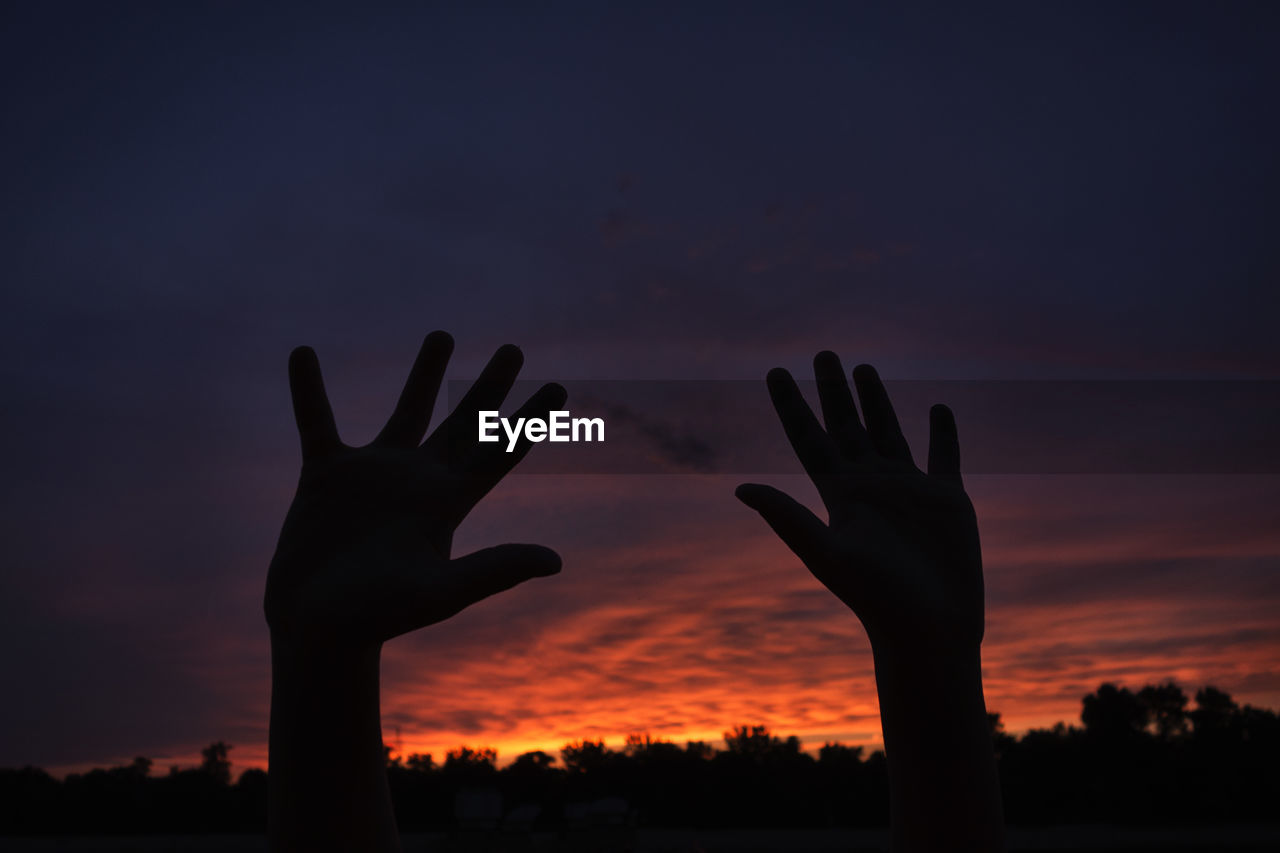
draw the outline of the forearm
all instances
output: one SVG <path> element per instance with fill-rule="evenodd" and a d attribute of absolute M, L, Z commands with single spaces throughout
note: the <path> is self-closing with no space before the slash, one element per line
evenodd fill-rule
<path fill-rule="evenodd" d="M 400 847 L 387 782 L 380 724 L 379 693 L 379 648 L 322 652 L 298 647 L 272 636 L 272 692 L 269 743 L 269 834 L 272 853 L 288 851 L 399 851 Z"/>
<path fill-rule="evenodd" d="M 892 843 L 893 851 L 998 851 L 1003 849 L 1003 822 L 1002 805 L 981 680 L 980 650 L 977 645 L 906 651 L 901 647 L 872 641 L 885 747 L 890 779 Z"/>

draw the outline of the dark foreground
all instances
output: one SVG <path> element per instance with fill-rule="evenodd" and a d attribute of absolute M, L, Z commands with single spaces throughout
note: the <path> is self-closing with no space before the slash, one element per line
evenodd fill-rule
<path fill-rule="evenodd" d="M 567 837 L 540 833 L 523 836 L 451 836 L 445 833 L 404 834 L 404 853 L 465 853 L 533 853 L 563 851 L 602 853 L 825 853 L 887 850 L 888 832 L 881 830 L 727 830 L 707 831 L 644 829 Z M 1009 829 L 1009 851 L 1184 851 L 1270 851 L 1280 849 L 1280 826 L 1138 827 L 1075 826 Z M 194 836 L 0 838 L 0 850 L 21 853 L 64 851 L 71 853 L 267 853 L 266 841 L 260 836 L 235 835 Z"/>

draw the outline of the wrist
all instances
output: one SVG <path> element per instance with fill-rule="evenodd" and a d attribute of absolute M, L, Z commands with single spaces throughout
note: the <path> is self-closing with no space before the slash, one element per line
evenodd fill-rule
<path fill-rule="evenodd" d="M 370 693 L 376 698 L 379 687 L 381 643 L 355 645 L 334 643 L 318 644 L 281 636 L 273 632 L 271 639 L 272 676 L 273 692 L 277 699 L 314 693 L 331 694 L 340 691 L 344 694 Z"/>
<path fill-rule="evenodd" d="M 895 850 L 999 850 L 1002 846 L 1002 812 L 998 779 L 982 685 L 980 643 L 886 642 L 882 638 L 872 643 L 883 736 L 891 789 L 891 816 Z"/>
<path fill-rule="evenodd" d="M 332 635 L 320 636 L 313 634 L 303 636 L 296 633 L 270 628 L 270 640 L 273 665 L 282 664 L 288 667 L 338 666 L 342 667 L 363 666 L 379 662 L 382 645 L 380 641 L 355 642 Z"/>
<path fill-rule="evenodd" d="M 980 674 L 981 642 L 918 637 L 889 639 L 882 636 L 869 635 L 873 657 L 877 670 L 883 669 L 908 672 L 923 677 L 939 674 L 963 672 Z"/>
<path fill-rule="evenodd" d="M 379 690 L 381 644 L 309 643 L 272 631 L 272 689 L 269 741 L 270 784 L 269 825 L 273 850 L 398 850 L 386 776 L 381 732 Z"/>
<path fill-rule="evenodd" d="M 873 642 L 873 658 L 882 714 L 897 718 L 910 717 L 918 721 L 927 718 L 945 718 L 944 726 L 953 726 L 968 718 L 980 719 L 986 727 L 986 715 L 983 691 L 980 645 L 976 643 L 928 644 L 891 644 Z M 886 728 L 893 728 L 893 722 L 885 719 Z M 938 702 L 938 697 L 948 697 L 946 702 Z"/>

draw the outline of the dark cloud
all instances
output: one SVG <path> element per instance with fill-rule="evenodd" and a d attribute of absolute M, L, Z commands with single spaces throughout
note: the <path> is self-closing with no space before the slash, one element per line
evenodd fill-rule
<path fill-rule="evenodd" d="M 621 427 L 624 437 L 628 431 L 634 431 L 646 440 L 667 468 L 675 472 L 713 473 L 716 469 L 717 452 L 705 439 L 688 431 L 650 417 L 623 403 L 603 401 L 588 397 L 583 401 L 588 409 L 598 409 L 603 412 L 608 426 Z"/>

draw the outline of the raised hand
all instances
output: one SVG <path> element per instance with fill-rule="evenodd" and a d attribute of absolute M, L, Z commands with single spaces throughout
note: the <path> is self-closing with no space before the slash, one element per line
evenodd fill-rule
<path fill-rule="evenodd" d="M 778 368 L 768 374 L 768 390 L 788 438 L 826 507 L 827 524 L 785 493 L 766 485 L 744 484 L 737 489 L 738 498 L 758 512 L 814 574 L 858 615 L 871 640 L 891 794 L 891 841 L 894 851 L 1001 851 L 1003 844 L 1002 805 L 981 680 L 980 646 L 984 629 L 982 568 L 975 512 L 961 484 L 955 420 L 945 405 L 932 408 L 927 474 L 916 467 L 883 385 L 872 367 L 861 365 L 852 372 L 862 410 L 861 420 L 837 356 L 823 351 L 813 361 L 825 427 L 817 420 L 789 373 Z"/>
<path fill-rule="evenodd" d="M 896 646 L 959 642 L 977 645 L 983 634 L 983 584 L 976 516 L 960 480 L 958 442 L 953 414 L 942 404 L 931 409 L 931 432 L 927 475 L 914 462 L 890 401 L 874 368 L 862 364 L 852 372 L 862 410 L 861 420 L 837 355 L 823 351 L 813 360 L 825 428 L 820 424 L 788 372 L 778 367 L 767 375 L 769 392 L 790 443 L 816 487 L 829 515 L 827 524 L 787 494 L 766 485 L 743 484 L 736 495 L 763 517 L 814 575 L 858 615 L 873 642 L 891 642 Z"/>
<path fill-rule="evenodd" d="M 477 410 L 500 408 L 524 361 L 518 347 L 501 347 L 454 411 L 426 441 L 422 441 L 453 345 L 452 337 L 440 331 L 426 337 L 394 412 L 375 440 L 364 447 L 348 447 L 339 438 L 314 351 L 301 346 L 290 355 L 289 370 L 294 410 L 303 450 L 301 478 L 269 570 L 264 610 L 273 633 L 303 642 L 378 643 L 451 616 L 471 604 L 532 577 L 554 574 L 561 566 L 557 553 L 538 545 L 500 545 L 451 560 L 453 531 L 482 497 L 523 457 L 531 445 L 526 441 L 509 454 L 497 445 L 477 442 Z M 534 394 L 517 413 L 523 417 L 543 416 L 564 404 L 565 390 L 550 383 Z"/>
<path fill-rule="evenodd" d="M 269 838 L 273 852 L 399 851 L 400 846 L 386 777 L 380 723 L 380 652 L 385 640 L 450 617 L 471 604 L 532 577 L 553 574 L 561 568 L 558 554 L 542 546 L 507 544 L 451 559 L 453 532 L 470 510 L 530 449 L 526 439 L 509 453 L 500 444 L 478 442 L 478 410 L 497 410 L 512 387 L 524 358 L 515 346 L 501 347 L 451 415 L 423 442 L 453 343 L 447 334 L 435 331 L 425 339 L 394 412 L 374 442 L 362 447 L 348 447 L 339 438 L 314 352 L 307 348 L 295 349 L 289 361 L 290 385 L 303 454 L 300 481 L 268 573 L 265 608 L 272 643 L 272 693 L 269 756 Z M 550 383 L 535 393 L 516 414 L 539 418 L 564 405 L 565 389 Z"/>

